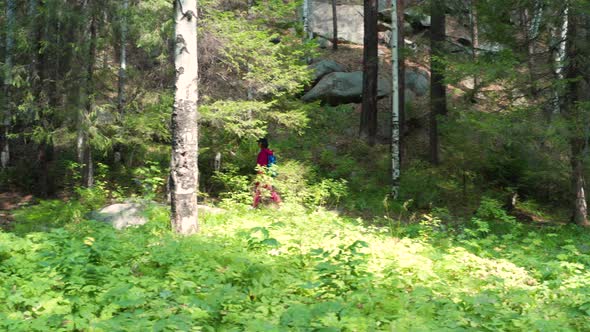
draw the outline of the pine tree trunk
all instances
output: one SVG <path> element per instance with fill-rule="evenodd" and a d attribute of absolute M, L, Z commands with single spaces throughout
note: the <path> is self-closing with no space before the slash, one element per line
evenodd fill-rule
<path fill-rule="evenodd" d="M 303 0 L 303 10 L 302 8 L 303 14 L 302 12 L 303 20 L 303 30 L 305 38 L 309 39 L 313 39 L 313 34 L 310 22 L 310 17 L 311 13 L 310 8 L 311 8 L 310 3 L 311 0 Z"/>
<path fill-rule="evenodd" d="M 172 149 L 170 182 L 171 200 L 171 221 L 173 230 L 181 234 L 191 234 L 198 231 L 198 211 L 197 207 L 198 173 L 197 161 L 198 155 L 197 102 L 198 74 L 197 51 L 197 0 L 177 0 L 175 4 L 175 57 L 176 79 L 174 108 L 172 118 Z"/>
<path fill-rule="evenodd" d="M 377 17 L 378 13 L 377 0 L 365 0 L 364 5 L 364 36 L 363 59 L 363 83 L 362 108 L 360 126 L 360 137 L 367 140 L 370 145 L 376 144 L 377 128 L 377 106 L 378 72 L 378 47 L 377 24 Z"/>
<path fill-rule="evenodd" d="M 97 36 L 97 21 L 93 12 L 90 27 L 90 34 L 86 74 L 86 104 L 85 113 L 82 119 L 84 125 L 81 127 L 82 145 L 81 147 L 82 151 L 83 169 L 82 178 L 84 187 L 92 187 L 94 183 L 94 170 L 92 152 L 90 144 L 90 139 L 88 130 L 90 125 L 89 120 L 89 116 L 94 110 L 95 105 L 94 96 L 94 68 L 96 60 Z"/>
<path fill-rule="evenodd" d="M 445 38 L 445 6 L 444 1 L 432 1 L 431 8 L 431 60 L 431 88 L 430 131 L 430 153 L 431 161 L 434 165 L 438 165 L 440 161 L 439 152 L 439 145 L 437 115 L 446 115 L 447 111 L 446 100 L 446 86 L 444 82 L 443 66 L 440 63 L 440 59 L 443 55 L 443 45 Z"/>
<path fill-rule="evenodd" d="M 338 48 L 338 39 L 337 12 L 337 0 L 332 0 L 332 4 L 333 32 L 333 38 L 332 42 L 333 44 L 333 50 L 337 50 Z"/>
<path fill-rule="evenodd" d="M 540 2 L 535 0 L 533 14 L 530 13 L 529 9 L 525 9 L 524 13 L 526 30 L 527 46 L 527 63 L 529 72 L 531 95 L 533 98 L 537 98 L 539 94 L 539 89 L 537 85 L 536 62 L 536 42 L 541 21 L 542 15 L 542 8 Z"/>
<path fill-rule="evenodd" d="M 583 139 L 572 139 L 570 143 L 571 149 L 572 182 L 574 193 L 574 208 L 573 219 L 574 223 L 583 226 L 590 226 L 587 216 L 587 206 L 585 194 L 585 188 L 584 165 L 583 161 L 584 157 L 584 143 Z"/>
<path fill-rule="evenodd" d="M 391 192 L 393 199 L 397 199 L 399 195 L 400 177 L 401 172 L 400 157 L 400 105 L 400 95 L 403 95 L 403 90 L 400 90 L 399 80 L 400 76 L 399 67 L 400 60 L 399 53 L 400 46 L 398 37 L 399 33 L 400 25 L 398 21 L 398 10 L 397 6 L 398 0 L 392 0 L 391 3 L 392 32 L 391 41 L 392 65 L 392 118 L 391 127 L 392 131 L 391 144 L 391 149 L 392 157 L 391 161 L 392 167 L 392 190 Z"/>
<path fill-rule="evenodd" d="M 14 40 L 15 16 L 16 5 L 15 0 L 6 0 L 6 31 L 5 54 L 5 69 L 3 87 L 4 91 L 2 122 L 2 129 L 0 129 L 0 165 L 3 169 L 7 167 L 10 161 L 9 135 L 10 133 L 12 110 L 11 89 L 10 85 L 12 84 L 12 72 Z"/>
<path fill-rule="evenodd" d="M 585 148 L 588 140 L 587 133 L 587 124 L 581 124 L 579 104 L 581 98 L 589 98 L 585 94 L 585 89 L 582 85 L 583 83 L 578 79 L 582 72 L 582 66 L 588 66 L 584 60 L 590 52 L 585 49 L 581 42 L 582 41 L 586 42 L 588 36 L 586 30 L 582 25 L 580 21 L 582 15 L 574 15 L 573 13 L 568 16 L 568 25 L 566 37 L 566 57 L 567 67 L 566 72 L 567 86 L 567 90 L 565 98 L 566 111 L 565 115 L 569 122 L 571 130 L 569 140 L 571 152 L 570 160 L 571 166 L 571 179 L 574 198 L 573 210 L 573 221 L 577 224 L 583 226 L 590 226 L 587 216 L 587 206 L 585 194 L 584 164 Z"/>
<path fill-rule="evenodd" d="M 471 0 L 471 24 L 472 46 L 472 58 L 474 63 L 477 63 L 479 50 L 479 28 L 478 19 L 477 4 L 477 0 Z M 474 87 L 473 89 L 471 98 L 473 102 L 475 102 L 478 89 L 479 83 L 478 75 L 476 74 L 473 78 L 473 83 Z"/>

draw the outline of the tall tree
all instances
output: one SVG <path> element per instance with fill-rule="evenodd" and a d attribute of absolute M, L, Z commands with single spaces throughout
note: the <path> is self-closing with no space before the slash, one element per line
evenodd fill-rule
<path fill-rule="evenodd" d="M 80 58 L 85 65 L 85 83 L 83 88 L 84 92 L 78 96 L 83 105 L 79 105 L 77 136 L 77 146 L 78 160 L 82 167 L 82 185 L 86 187 L 92 187 L 94 183 L 94 164 L 90 139 L 90 117 L 95 108 L 95 79 L 94 75 L 97 50 L 98 27 L 97 8 L 98 7 L 96 3 L 91 4 L 85 1 L 81 7 L 81 11 L 87 14 L 90 21 L 88 32 L 83 34 L 86 36 L 85 44 L 87 45 L 86 54 Z"/>
<path fill-rule="evenodd" d="M 197 102 L 198 79 L 197 34 L 197 0 L 175 0 L 175 58 L 176 78 L 174 108 L 172 116 L 172 148 L 170 181 L 171 201 L 171 221 L 173 230 L 182 234 L 191 234 L 198 231 L 198 214 L 197 203 L 198 181 L 198 169 L 197 165 L 198 153 Z"/>
<path fill-rule="evenodd" d="M 525 34 L 527 45 L 527 61 L 529 72 L 530 80 L 531 96 L 534 98 L 538 97 L 539 91 L 537 80 L 536 68 L 537 48 L 537 41 L 539 33 L 539 30 L 542 18 L 543 9 L 542 4 L 539 0 L 534 0 L 532 12 L 529 8 L 524 8 L 524 19 L 526 30 Z"/>
<path fill-rule="evenodd" d="M 400 95 L 403 95 L 403 90 L 400 89 L 400 77 L 404 73 L 402 72 L 400 76 L 400 57 L 399 31 L 403 24 L 400 24 L 398 6 L 398 0 L 391 0 L 391 7 L 392 31 L 391 42 L 392 64 L 392 118 L 391 123 L 392 135 L 391 139 L 392 189 L 392 195 L 393 199 L 397 199 L 399 194 L 400 177 L 401 173 L 400 138 L 400 113 L 402 113 L 403 104 L 400 104 Z"/>
<path fill-rule="evenodd" d="M 338 48 L 338 30 L 337 21 L 338 23 L 337 16 L 337 0 L 332 0 L 331 5 L 332 3 L 332 11 L 333 31 L 333 37 L 332 41 L 333 45 L 333 50 L 337 50 Z"/>
<path fill-rule="evenodd" d="M 471 34 L 472 40 L 472 58 L 474 63 L 477 63 L 477 61 L 479 50 L 479 25 L 478 21 L 477 0 L 471 0 L 470 7 Z M 479 83 L 478 75 L 476 74 L 473 78 L 473 82 L 472 101 L 475 101 L 475 96 L 477 92 Z"/>
<path fill-rule="evenodd" d="M 312 39 L 313 37 L 313 33 L 310 22 L 311 9 L 310 2 L 312 0 L 303 0 L 302 16 L 303 20 L 303 30 L 305 38 Z"/>
<path fill-rule="evenodd" d="M 568 24 L 566 34 L 566 59 L 567 63 L 565 76 L 567 86 L 566 90 L 564 111 L 571 129 L 569 141 L 570 145 L 570 156 L 572 183 L 574 193 L 573 220 L 577 225 L 590 226 L 587 214 L 588 210 L 586 201 L 585 186 L 584 162 L 589 138 L 587 133 L 590 129 L 587 124 L 590 98 L 587 94 L 590 85 L 587 81 L 588 77 L 583 77 L 590 67 L 586 61 L 590 55 L 590 47 L 588 43 L 590 23 L 588 16 L 581 13 L 571 12 L 568 16 Z M 571 6 L 568 11 L 575 8 Z"/>
<path fill-rule="evenodd" d="M 126 93 L 125 95 L 127 72 L 127 32 L 128 28 L 127 24 L 127 20 L 129 4 L 129 0 L 123 0 L 122 8 L 120 11 L 120 49 L 118 87 L 118 99 L 117 106 L 119 113 L 122 113 L 126 102 Z"/>
<path fill-rule="evenodd" d="M 377 128 L 377 102 L 378 80 L 378 36 L 377 32 L 378 4 L 377 0 L 364 0 L 364 35 L 363 58 L 363 82 L 362 105 L 360 124 L 360 137 L 367 140 L 370 145 L 376 144 Z"/>
<path fill-rule="evenodd" d="M 444 43 L 446 34 L 445 13 L 446 8 L 444 0 L 433 0 L 431 3 L 431 50 L 430 57 L 431 75 L 430 94 L 431 98 L 430 113 L 430 158 L 432 163 L 436 165 L 440 163 L 439 148 L 438 128 L 437 117 L 440 115 L 446 115 L 447 109 L 446 86 L 444 82 L 444 68 L 442 64 L 442 58 L 444 54 Z"/>
<path fill-rule="evenodd" d="M 563 6 L 562 15 L 558 15 L 562 20 L 560 25 L 554 29 L 553 38 L 553 43 L 555 49 L 553 59 L 553 70 L 555 78 L 558 82 L 563 80 L 565 78 L 564 71 L 566 56 L 566 42 L 568 38 L 569 10 L 567 3 Z M 560 89 L 558 88 L 553 88 L 553 114 L 559 114 L 561 109 L 562 103 Z"/>
<path fill-rule="evenodd" d="M 12 114 L 11 86 L 12 82 L 13 59 L 15 20 L 16 3 L 15 0 L 7 0 L 6 5 L 6 30 L 5 53 L 5 69 L 3 86 L 4 94 L 2 120 L 2 129 L 0 133 L 0 167 L 5 168 L 9 165 L 10 157 L 9 138 Z"/>

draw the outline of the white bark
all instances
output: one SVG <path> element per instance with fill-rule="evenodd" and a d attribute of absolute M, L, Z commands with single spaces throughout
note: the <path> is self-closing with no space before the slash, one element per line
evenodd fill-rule
<path fill-rule="evenodd" d="M 400 129 L 399 118 L 400 114 L 399 93 L 399 39 L 398 37 L 399 31 L 397 3 L 398 0 L 391 0 L 392 6 L 391 14 L 392 24 L 391 46 L 392 60 L 392 88 L 392 136 L 391 140 L 392 166 L 392 195 L 393 199 L 397 199 L 399 195 L 399 186 L 401 170 L 400 159 Z"/>
<path fill-rule="evenodd" d="M 555 38 L 557 41 L 557 51 L 554 57 L 554 73 L 557 80 L 562 81 L 565 77 L 564 72 L 564 68 L 566 57 L 566 43 L 568 31 L 569 11 L 569 5 L 566 0 L 566 3 L 563 16 L 562 17 L 563 21 L 560 27 L 555 34 Z M 553 113 L 558 115 L 561 111 L 561 100 L 560 93 L 558 89 L 554 89 L 553 106 Z"/>
<path fill-rule="evenodd" d="M 8 165 L 10 160 L 10 151 L 8 138 L 11 124 L 11 102 L 10 85 L 12 82 L 12 70 L 14 39 L 15 15 L 15 0 L 7 0 L 6 5 L 6 24 L 7 28 L 6 33 L 5 66 L 6 70 L 4 76 L 4 94 L 5 98 L 3 102 L 4 106 L 3 119 L 2 123 L 3 127 L 1 135 L 2 137 L 0 144 L 2 144 L 0 155 L 0 166 L 5 169 Z"/>
<path fill-rule="evenodd" d="M 172 118 L 172 133 L 173 137 L 172 148 L 170 185 L 171 189 L 171 219 L 172 227 L 178 234 L 191 234 L 198 231 L 198 212 L 197 208 L 198 174 L 197 162 L 198 154 L 197 103 L 198 73 L 197 50 L 197 0 L 177 0 L 175 8 L 175 63 L 176 73 L 175 100 Z"/>
<path fill-rule="evenodd" d="M 127 67 L 126 56 L 127 48 L 126 50 L 127 36 L 127 19 L 129 3 L 129 0 L 124 0 L 121 15 L 121 33 L 120 40 L 121 44 L 120 55 L 119 81 L 118 96 L 118 108 L 119 112 L 122 112 L 125 105 L 126 99 L 125 93 L 126 77 L 127 73 L 126 69 Z"/>
<path fill-rule="evenodd" d="M 543 6 L 541 1 L 540 0 L 536 0 L 534 6 L 534 13 L 532 19 L 531 23 L 530 21 L 529 34 L 531 40 L 535 40 L 538 37 L 540 25 L 542 20 Z"/>
<path fill-rule="evenodd" d="M 214 163 L 214 170 L 217 172 L 219 172 L 221 168 L 221 160 L 222 156 L 221 152 L 217 152 L 215 156 Z"/>

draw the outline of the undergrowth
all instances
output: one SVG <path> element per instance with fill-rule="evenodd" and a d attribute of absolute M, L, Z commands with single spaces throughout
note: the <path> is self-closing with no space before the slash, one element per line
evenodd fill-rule
<path fill-rule="evenodd" d="M 547 227 L 542 229 L 519 225 L 500 211 L 498 205 L 489 200 L 484 202 L 471 221 L 458 228 L 445 222 L 445 210 L 426 216 L 420 224 L 410 226 L 394 223 L 386 227 L 365 226 L 360 219 L 351 219 L 320 209 L 312 212 L 297 205 L 286 204 L 279 210 L 248 210 L 237 205 L 229 212 L 201 216 L 203 233 L 189 237 L 177 237 L 168 230 L 168 211 L 158 206 L 148 211 L 151 221 L 143 226 L 118 232 L 107 225 L 81 218 L 75 222 L 64 223 L 49 231 L 23 234 L 0 232 L 0 330 L 15 331 L 167 331 L 524 331 L 584 331 L 590 326 L 590 257 L 589 236 L 574 227 Z"/>

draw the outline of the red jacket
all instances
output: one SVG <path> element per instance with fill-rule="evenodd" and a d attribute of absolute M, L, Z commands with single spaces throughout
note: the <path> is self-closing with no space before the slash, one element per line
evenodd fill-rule
<path fill-rule="evenodd" d="M 271 155 L 273 155 L 273 151 L 267 148 L 262 148 L 258 155 L 257 160 L 257 165 L 263 166 L 267 166 L 268 164 L 268 157 Z"/>

